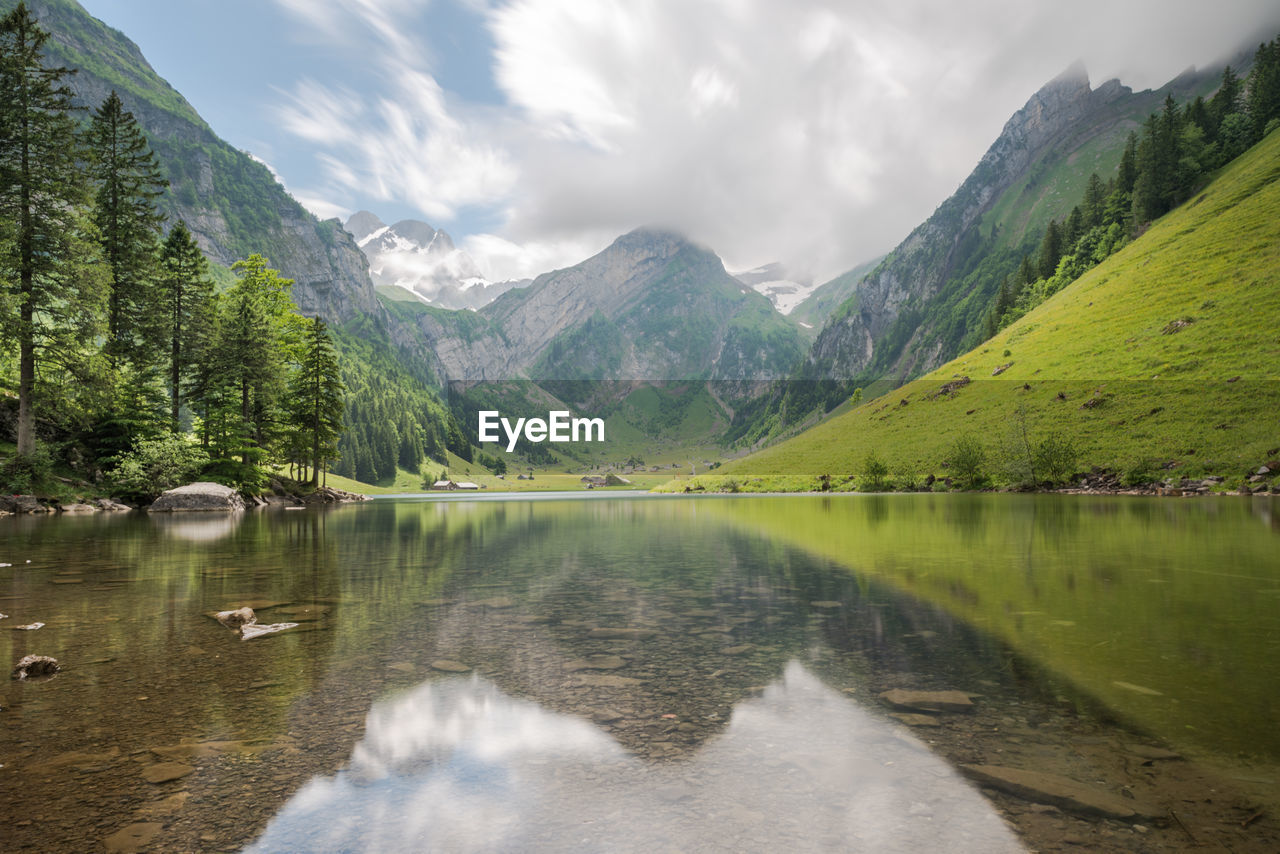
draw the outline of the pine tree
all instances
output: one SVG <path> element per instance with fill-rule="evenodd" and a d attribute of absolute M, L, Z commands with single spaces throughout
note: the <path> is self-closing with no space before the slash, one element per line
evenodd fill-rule
<path fill-rule="evenodd" d="M 284 387 L 285 367 L 298 341 L 300 319 L 294 312 L 289 290 L 293 280 L 280 277 L 278 271 L 267 267 L 267 260 L 256 254 L 232 266 L 241 277 L 227 292 L 222 302 L 221 337 L 219 344 L 219 361 L 226 375 L 238 390 L 240 405 L 240 418 L 252 441 L 242 449 L 242 463 L 248 465 L 251 445 L 264 450 L 269 448 L 279 424 L 279 406 Z"/>
<path fill-rule="evenodd" d="M 1135 132 L 1130 132 L 1123 150 L 1117 173 L 1117 189 L 1122 193 L 1127 196 L 1133 193 L 1138 173 L 1137 156 L 1139 144 L 1139 138 Z"/>
<path fill-rule="evenodd" d="M 1037 271 L 1040 278 L 1048 278 L 1054 275 L 1063 250 L 1062 230 L 1056 221 L 1051 220 L 1046 228 L 1040 247 L 1037 260 Z"/>
<path fill-rule="evenodd" d="M 308 326 L 304 343 L 301 364 L 291 386 L 291 395 L 294 411 L 293 425 L 300 437 L 305 437 L 310 453 L 311 482 L 313 486 L 319 486 L 321 473 L 337 453 L 337 442 L 342 430 L 343 401 L 344 387 L 341 380 L 338 359 L 323 321 L 317 317 Z"/>
<path fill-rule="evenodd" d="M 164 218 L 154 207 L 164 185 L 158 163 L 132 113 L 128 112 L 114 91 L 94 113 L 87 137 L 92 157 L 90 170 L 97 187 L 94 219 L 99 231 L 103 254 L 111 270 L 111 290 L 108 315 L 108 354 L 114 363 L 126 358 L 135 362 L 150 362 L 162 345 L 165 315 L 160 305 L 155 284 L 159 228 Z"/>
<path fill-rule="evenodd" d="M 212 323 L 214 288 L 208 276 L 207 263 L 185 223 L 178 221 L 163 244 L 158 285 L 167 321 L 169 345 L 170 430 L 178 433 L 184 386 L 190 383 L 191 369 L 197 357 L 209 349 L 208 337 Z"/>
<path fill-rule="evenodd" d="M 1090 175 L 1081 205 L 1083 217 L 1082 227 L 1086 231 L 1101 223 L 1105 212 L 1106 192 L 1105 185 L 1096 172 Z"/>
<path fill-rule="evenodd" d="M 1217 91 L 1208 102 L 1209 119 L 1215 128 L 1211 138 L 1217 139 L 1219 130 L 1224 119 L 1229 115 L 1241 112 L 1243 86 L 1241 80 L 1229 65 L 1224 68 L 1222 81 Z"/>
<path fill-rule="evenodd" d="M 1280 37 L 1270 42 L 1261 45 L 1255 55 L 1254 64 L 1250 74 L 1247 100 L 1249 117 L 1252 123 L 1252 142 L 1261 139 L 1269 122 L 1273 119 L 1280 118 Z"/>
<path fill-rule="evenodd" d="M 3 251 L 4 314 L 0 321 L 5 338 L 17 343 L 19 362 L 18 393 L 17 454 L 28 455 L 35 451 L 36 375 L 38 351 L 57 353 L 54 338 L 65 332 L 84 340 L 100 315 L 101 295 L 94 276 L 82 274 L 85 258 L 83 208 L 88 199 L 70 90 L 64 83 L 70 69 L 44 66 L 41 52 L 48 38 L 22 1 L 0 21 L 0 247 Z"/>

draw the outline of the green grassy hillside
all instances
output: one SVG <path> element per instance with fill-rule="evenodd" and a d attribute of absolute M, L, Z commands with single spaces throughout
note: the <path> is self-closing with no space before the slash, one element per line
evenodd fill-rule
<path fill-rule="evenodd" d="M 916 381 L 825 422 L 795 438 L 724 466 L 740 482 L 744 475 L 860 475 L 869 452 L 874 452 L 895 472 L 947 474 L 943 464 L 956 438 L 967 433 L 993 450 L 1024 428 L 1032 437 L 1057 433 L 1070 438 L 1080 451 L 1080 469 L 1096 465 L 1124 472 L 1145 464 L 1180 475 L 1218 474 L 1235 477 L 1275 456 L 1280 445 L 1280 326 L 1280 132 L 1272 134 L 1228 167 L 1204 192 L 1154 224 L 1144 235 L 991 340 Z M 940 395 L 945 384 L 965 377 L 972 382 Z"/>

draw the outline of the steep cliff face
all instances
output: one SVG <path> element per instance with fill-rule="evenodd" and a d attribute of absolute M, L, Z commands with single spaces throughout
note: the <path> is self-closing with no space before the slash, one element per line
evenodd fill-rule
<path fill-rule="evenodd" d="M 1103 111 L 1108 104 L 1130 91 L 1113 81 L 1093 91 L 1083 67 L 1077 64 L 1044 86 L 1006 124 L 1002 132 L 961 187 L 859 284 L 855 296 L 833 315 L 816 340 L 806 364 L 806 373 L 813 378 L 838 378 L 857 374 L 870 364 L 881 339 L 912 304 L 919 304 L 938 292 L 951 275 L 959 248 L 1000 194 L 1012 187 L 1041 155 L 1084 124 L 1090 114 Z M 942 357 L 930 354 L 929 362 Z"/>
<path fill-rule="evenodd" d="M 68 80 L 78 102 L 92 111 L 114 90 L 143 127 L 171 186 L 159 204 L 171 223 L 183 219 L 208 257 L 226 267 L 254 252 L 263 254 L 284 275 L 295 280 L 293 298 L 301 310 L 337 322 L 381 312 L 363 254 L 336 220 L 319 222 L 286 192 L 263 164 L 219 139 L 188 102 L 153 70 L 133 41 L 89 15 L 74 0 L 35 0 L 27 5 L 51 35 L 48 51 L 51 60 L 78 71 Z M 0 8 L 6 11 L 17 4 L 2 0 Z"/>

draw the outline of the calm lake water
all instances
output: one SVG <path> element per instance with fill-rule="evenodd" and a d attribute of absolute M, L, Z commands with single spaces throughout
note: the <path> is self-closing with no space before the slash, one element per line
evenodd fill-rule
<path fill-rule="evenodd" d="M 0 641 L 7 667 L 29 652 L 57 657 L 64 671 L 45 681 L 6 681 L 0 694 L 0 849 L 24 851 L 865 851 L 1174 850 L 1194 844 L 1262 851 L 1280 848 L 1280 504 L 1260 498 L 1165 500 L 1055 496 L 670 497 L 663 496 L 396 498 L 318 511 L 0 519 Z M 1139 815 L 1117 820 L 981 787 L 965 777 L 970 764 L 1051 772 L 1134 803 Z M 904 719 L 878 695 L 893 688 L 964 691 L 974 710 Z M 208 615 L 247 604 L 263 622 L 297 626 L 247 642 Z"/>

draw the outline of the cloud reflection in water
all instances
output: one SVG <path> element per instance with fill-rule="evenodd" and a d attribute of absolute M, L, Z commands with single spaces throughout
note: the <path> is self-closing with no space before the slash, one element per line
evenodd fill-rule
<path fill-rule="evenodd" d="M 651 765 L 628 755 L 610 736 L 585 720 L 546 711 L 533 702 L 511 698 L 480 677 L 424 683 L 409 692 L 374 704 L 347 771 L 308 782 L 272 821 L 249 852 L 339 851 L 414 852 L 543 851 L 640 852 L 672 850 L 917 852 L 923 850 L 999 852 L 1023 851 L 1015 836 L 980 795 L 914 737 L 874 717 L 792 661 L 780 682 L 770 685 L 761 697 L 740 702 L 726 728 L 685 761 Z"/>

